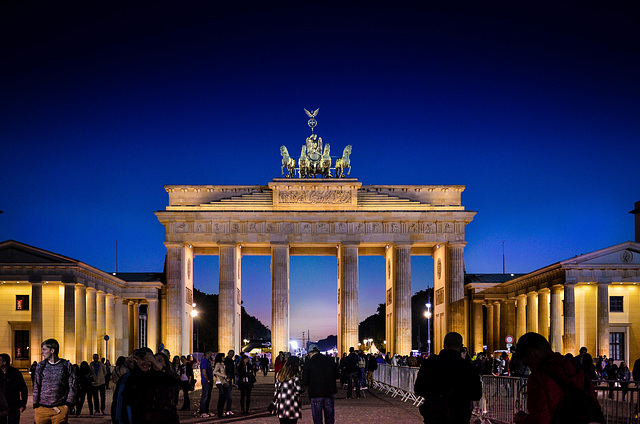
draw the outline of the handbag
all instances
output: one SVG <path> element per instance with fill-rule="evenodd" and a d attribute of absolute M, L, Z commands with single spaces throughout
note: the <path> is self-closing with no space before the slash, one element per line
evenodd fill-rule
<path fill-rule="evenodd" d="M 271 402 L 270 402 L 267 408 L 267 410 L 271 415 L 275 415 L 276 411 L 276 406 L 274 401 L 273 401 Z"/>

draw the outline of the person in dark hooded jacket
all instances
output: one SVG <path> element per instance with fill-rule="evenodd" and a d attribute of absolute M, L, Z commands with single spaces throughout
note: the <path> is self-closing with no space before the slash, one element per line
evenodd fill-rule
<path fill-rule="evenodd" d="M 541 334 L 530 332 L 520 337 L 517 343 L 516 353 L 523 363 L 531 369 L 527 385 L 527 408 L 529 412 L 519 411 L 514 417 L 514 423 L 519 424 L 548 424 L 552 423 L 561 406 L 565 394 L 566 387 L 575 386 L 578 390 L 584 390 L 595 402 L 595 406 L 599 409 L 597 397 L 592 382 L 577 365 L 575 361 L 552 351 L 549 343 Z M 565 387 L 561 387 L 559 383 Z"/>
<path fill-rule="evenodd" d="M 434 424 L 466 424 L 470 423 L 472 401 L 476 401 L 482 398 L 482 386 L 481 379 L 475 367 L 461 356 L 462 342 L 462 336 L 458 333 L 452 332 L 445 335 L 443 348 L 440 353 L 423 361 L 415 382 L 414 393 L 424 398 L 424 403 L 419 407 L 425 423 Z"/>

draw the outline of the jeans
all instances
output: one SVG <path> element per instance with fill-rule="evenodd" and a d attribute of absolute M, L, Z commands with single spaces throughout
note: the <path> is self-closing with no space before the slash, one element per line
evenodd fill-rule
<path fill-rule="evenodd" d="M 251 400 L 251 395 L 252 387 L 248 386 L 249 387 L 241 387 L 240 390 L 240 396 L 241 410 L 244 412 L 249 412 Z"/>
<path fill-rule="evenodd" d="M 211 397 L 211 385 L 209 381 L 202 381 L 202 391 L 200 405 L 200 414 L 209 413 L 209 405 Z"/>
<path fill-rule="evenodd" d="M 351 398 L 352 396 L 352 389 L 355 384 L 356 392 L 356 397 L 360 399 L 360 372 L 359 370 L 349 374 L 348 378 L 347 397 L 347 398 Z"/>
<path fill-rule="evenodd" d="M 226 389 L 227 389 L 226 394 L 226 407 L 225 409 L 227 412 L 232 410 L 232 387 L 230 382 L 229 385 Z"/>
<path fill-rule="evenodd" d="M 105 393 L 105 384 L 97 386 L 94 386 L 94 390 L 93 395 L 95 412 L 97 413 L 101 412 L 104 413 L 105 409 L 106 394 Z"/>
<path fill-rule="evenodd" d="M 230 401 L 227 400 L 231 395 L 231 386 L 224 387 L 223 384 L 216 384 L 219 391 L 219 394 L 217 406 L 217 416 L 222 418 L 224 406 L 226 401 L 228 401 L 227 405 L 230 406 Z"/>
<path fill-rule="evenodd" d="M 334 424 L 335 422 L 334 399 L 333 395 L 332 397 L 314 398 L 310 398 L 311 406 L 311 411 L 314 424 L 323 424 L 323 411 L 324 413 L 324 424 Z"/>

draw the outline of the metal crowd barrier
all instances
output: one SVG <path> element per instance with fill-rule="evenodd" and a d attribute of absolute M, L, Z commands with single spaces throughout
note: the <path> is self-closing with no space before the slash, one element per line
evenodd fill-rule
<path fill-rule="evenodd" d="M 374 381 L 373 388 L 383 391 L 394 397 L 400 396 L 403 402 L 411 400 L 414 406 L 418 406 L 423 402 L 423 398 L 415 395 L 413 391 L 415 381 L 419 368 L 403 366 L 393 366 L 386 364 L 378 364 L 378 369 L 374 371 L 373 377 Z"/>
<path fill-rule="evenodd" d="M 640 388 L 636 382 L 606 381 L 605 380 L 594 381 L 594 383 L 598 399 L 608 424 L 640 424 L 640 420 L 638 416 L 638 407 L 640 399 Z"/>
<path fill-rule="evenodd" d="M 515 413 L 521 410 L 527 411 L 526 396 L 527 379 L 523 378 L 487 375 L 482 376 L 483 398 L 474 404 L 474 415 L 484 423 L 512 424 Z M 628 383 L 616 381 L 593 381 L 599 401 L 608 424 L 640 424 L 638 410 L 640 402 L 640 383 L 632 382 Z M 393 366 L 386 364 L 378 364 L 378 368 L 374 373 L 374 388 L 385 392 L 393 397 L 400 397 L 404 402 L 411 401 L 414 406 L 421 406 L 423 398 L 412 393 L 419 368 L 402 366 Z"/>

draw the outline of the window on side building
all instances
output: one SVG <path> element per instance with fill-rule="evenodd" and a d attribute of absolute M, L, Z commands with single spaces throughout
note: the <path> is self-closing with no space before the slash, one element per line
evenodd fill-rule
<path fill-rule="evenodd" d="M 609 297 L 610 301 L 610 312 L 624 312 L 623 309 L 623 296 L 611 296 Z"/>

